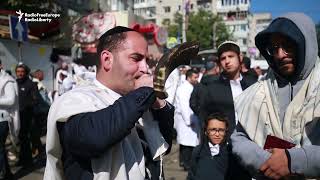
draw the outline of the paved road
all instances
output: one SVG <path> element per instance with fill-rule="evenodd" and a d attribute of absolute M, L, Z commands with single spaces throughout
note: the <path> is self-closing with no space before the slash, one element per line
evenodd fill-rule
<path fill-rule="evenodd" d="M 164 167 L 165 179 L 168 180 L 185 180 L 186 178 L 187 173 L 180 167 L 179 168 L 178 155 L 178 145 L 174 144 L 172 148 L 171 153 L 164 157 Z M 29 169 L 23 169 L 13 166 L 13 165 L 16 161 L 11 159 L 10 163 L 13 173 L 15 173 L 15 177 L 18 177 L 19 180 L 41 180 L 43 179 L 44 167 L 43 167 L 45 162 L 44 159 L 39 158 L 40 160 L 41 161 L 37 163 L 37 166 Z"/>
<path fill-rule="evenodd" d="M 187 172 L 182 169 L 184 168 L 179 167 L 179 162 L 178 157 L 179 153 L 179 149 L 177 144 L 173 144 L 173 146 L 170 153 L 164 157 L 164 167 L 165 179 L 168 180 L 185 180 L 187 175 Z"/>

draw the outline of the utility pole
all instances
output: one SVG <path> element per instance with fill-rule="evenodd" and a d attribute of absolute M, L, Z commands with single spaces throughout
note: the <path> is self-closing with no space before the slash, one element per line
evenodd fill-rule
<path fill-rule="evenodd" d="M 186 4 L 185 0 L 182 0 L 182 41 L 183 43 L 186 42 L 186 18 L 187 20 L 186 15 Z"/>
<path fill-rule="evenodd" d="M 214 22 L 213 25 L 213 49 L 216 49 L 216 22 Z"/>
<path fill-rule="evenodd" d="M 129 23 L 134 21 L 134 0 L 128 0 L 127 2 L 128 8 L 129 22 Z"/>

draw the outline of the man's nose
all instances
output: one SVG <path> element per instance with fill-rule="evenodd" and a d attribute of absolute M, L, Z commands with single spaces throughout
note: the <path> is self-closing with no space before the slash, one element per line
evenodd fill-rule
<path fill-rule="evenodd" d="M 228 57 L 227 56 L 225 60 L 226 64 L 229 64 L 230 62 L 230 58 Z"/>
<path fill-rule="evenodd" d="M 139 71 L 145 73 L 146 75 L 149 71 L 148 72 L 149 68 L 149 67 L 145 59 L 143 61 L 142 59 L 139 63 Z"/>
<path fill-rule="evenodd" d="M 278 48 L 277 49 L 275 52 L 274 56 L 279 59 L 281 59 L 286 56 L 286 54 L 284 50 L 280 47 Z"/>

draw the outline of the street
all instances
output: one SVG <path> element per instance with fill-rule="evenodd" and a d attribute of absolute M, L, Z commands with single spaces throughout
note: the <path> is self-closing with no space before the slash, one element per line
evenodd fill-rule
<path fill-rule="evenodd" d="M 178 154 L 179 152 L 178 145 L 174 143 L 170 153 L 164 157 L 164 167 L 165 179 L 168 180 L 185 180 L 188 173 L 184 171 L 183 168 L 179 167 Z M 17 179 L 22 180 L 41 180 L 43 179 L 45 160 L 43 156 L 41 156 L 39 162 L 36 163 L 35 167 L 30 167 L 30 169 L 27 169 L 23 170 L 19 167 L 15 167 L 14 164 L 17 160 L 10 160 L 9 164 L 11 165 L 11 169 Z M 42 139 L 43 143 L 45 141 L 44 136 Z"/>

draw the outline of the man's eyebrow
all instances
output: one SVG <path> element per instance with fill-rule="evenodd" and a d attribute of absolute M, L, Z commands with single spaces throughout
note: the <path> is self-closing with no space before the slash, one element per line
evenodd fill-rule
<path fill-rule="evenodd" d="M 143 59 L 145 56 L 145 55 L 138 53 L 132 53 L 131 56 L 135 56 L 139 58 L 139 59 Z"/>

